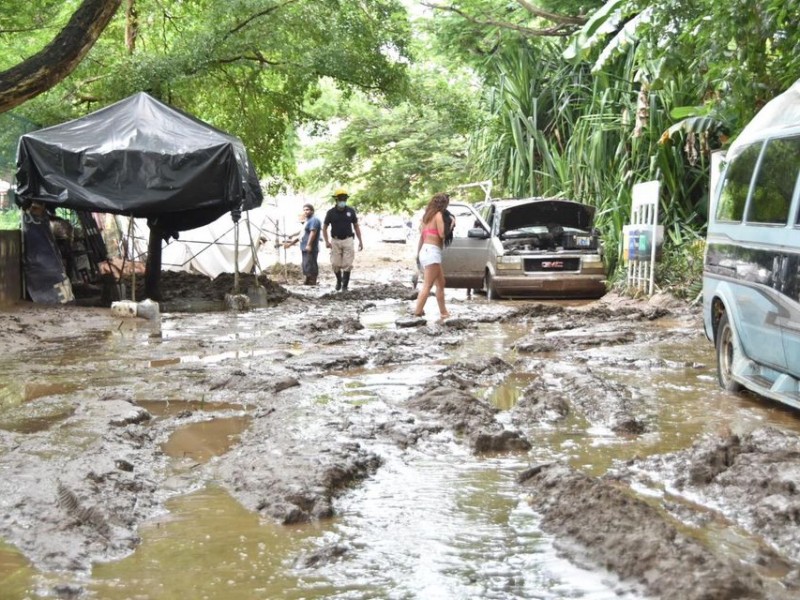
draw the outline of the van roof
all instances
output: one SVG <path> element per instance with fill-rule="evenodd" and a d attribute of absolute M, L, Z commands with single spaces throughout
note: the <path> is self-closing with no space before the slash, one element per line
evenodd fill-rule
<path fill-rule="evenodd" d="M 791 87 L 768 102 L 753 118 L 745 127 L 730 147 L 728 154 L 733 157 L 742 147 L 769 136 L 778 132 L 782 133 L 795 127 L 800 128 L 800 80 L 797 80 Z"/>

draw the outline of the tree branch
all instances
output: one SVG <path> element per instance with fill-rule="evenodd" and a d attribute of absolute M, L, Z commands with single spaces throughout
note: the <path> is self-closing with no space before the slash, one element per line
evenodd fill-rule
<path fill-rule="evenodd" d="M 48 90 L 70 75 L 89 51 L 111 20 L 121 3 L 121 0 L 84 0 L 61 32 L 41 51 L 8 70 L 0 73 L 0 113 L 7 111 Z"/>
<path fill-rule="evenodd" d="M 583 16 L 576 16 L 564 15 L 545 11 L 533 5 L 527 0 L 516 0 L 516 2 L 532 15 L 551 21 L 558 24 L 576 26 L 581 27 L 586 24 L 588 19 Z"/>
<path fill-rule="evenodd" d="M 282 4 L 276 4 L 265 9 L 250 16 L 229 31 L 226 37 L 228 37 L 237 33 L 248 25 L 253 21 L 294 3 L 299 0 L 287 0 Z"/>
<path fill-rule="evenodd" d="M 455 13 L 471 23 L 481 26 L 498 28 L 515 31 L 526 37 L 564 37 L 572 34 L 578 26 L 582 25 L 587 20 L 581 17 L 568 17 L 545 12 L 530 5 L 534 15 L 556 22 L 554 26 L 547 28 L 531 28 L 508 22 L 478 19 L 456 7 L 422 2 L 422 5 L 435 10 Z M 516 0 L 521 3 L 526 0 Z"/>

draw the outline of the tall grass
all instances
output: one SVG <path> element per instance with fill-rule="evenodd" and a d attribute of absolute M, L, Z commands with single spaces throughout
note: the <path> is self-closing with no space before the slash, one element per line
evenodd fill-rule
<path fill-rule="evenodd" d="M 656 179 L 661 182 L 660 221 L 665 227 L 667 242 L 665 252 L 688 253 L 687 243 L 697 240 L 703 233 L 708 182 L 706 156 L 701 152 L 695 165 L 687 161 L 682 143 L 660 143 L 661 136 L 673 123 L 669 116 L 670 107 L 686 105 L 688 98 L 695 98 L 691 78 L 673 80 L 659 90 L 647 92 L 648 105 L 639 132 L 635 135 L 637 103 L 642 84 L 635 82 L 636 68 L 633 51 L 617 63 L 614 72 L 590 74 L 585 65 L 570 65 L 563 60 L 560 47 L 551 43 L 532 46 L 524 43 L 515 48 L 505 48 L 493 57 L 494 84 L 487 95 L 487 105 L 492 116 L 491 125 L 473 136 L 470 150 L 478 172 L 495 182 L 495 188 L 510 196 L 562 196 L 596 206 L 596 224 L 604 234 L 609 268 L 612 272 L 620 265 L 623 226 L 629 222 L 632 188 L 635 183 Z"/>

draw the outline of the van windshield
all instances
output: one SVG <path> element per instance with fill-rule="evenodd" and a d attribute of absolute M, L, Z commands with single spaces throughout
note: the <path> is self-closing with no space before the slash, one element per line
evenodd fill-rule
<path fill-rule="evenodd" d="M 726 170 L 722 188 L 719 198 L 716 215 L 717 220 L 738 222 L 742 221 L 750 184 L 758 157 L 762 146 L 761 141 L 743 148 L 741 152 L 731 160 Z"/>
<path fill-rule="evenodd" d="M 747 222 L 770 224 L 787 224 L 789 211 L 800 169 L 800 136 L 768 140 L 753 187 L 752 196 L 746 218 Z"/>

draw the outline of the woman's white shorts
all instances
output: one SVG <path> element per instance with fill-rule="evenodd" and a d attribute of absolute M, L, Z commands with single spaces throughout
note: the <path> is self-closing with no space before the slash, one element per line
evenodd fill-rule
<path fill-rule="evenodd" d="M 442 250 L 439 246 L 432 244 L 423 244 L 419 253 L 419 262 L 423 268 L 435 264 L 442 264 Z"/>

